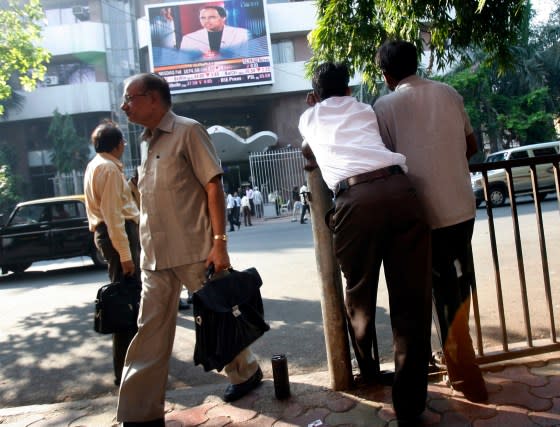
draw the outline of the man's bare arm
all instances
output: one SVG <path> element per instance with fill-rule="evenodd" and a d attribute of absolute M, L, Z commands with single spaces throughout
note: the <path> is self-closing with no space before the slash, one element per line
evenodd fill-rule
<path fill-rule="evenodd" d="M 213 245 L 208 255 L 206 262 L 206 267 L 213 263 L 216 273 L 226 269 L 230 267 L 230 262 L 227 250 L 227 241 L 217 236 L 225 236 L 225 206 L 224 193 L 221 181 L 221 175 L 217 175 L 209 181 L 205 188 L 207 195 L 210 220 L 214 236 L 218 237 L 213 239 Z"/>

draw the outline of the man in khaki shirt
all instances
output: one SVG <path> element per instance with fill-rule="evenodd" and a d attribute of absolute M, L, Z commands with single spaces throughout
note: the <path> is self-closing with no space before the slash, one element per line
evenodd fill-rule
<path fill-rule="evenodd" d="M 206 269 L 213 264 L 216 274 L 230 267 L 225 230 L 225 209 L 221 177 L 223 173 L 206 130 L 195 120 L 175 115 L 171 110 L 171 96 L 168 83 L 158 75 L 145 73 L 133 76 L 125 81 L 122 108 L 130 121 L 145 126 L 143 138 L 147 143 L 147 152 L 139 169 L 138 186 L 141 198 L 140 233 L 142 250 L 141 259 L 143 289 L 139 320 L 139 330 L 130 346 L 125 363 L 117 410 L 117 420 L 122 421 L 124 426 L 164 426 L 164 407 L 168 368 L 175 334 L 177 310 L 182 284 L 192 293 L 200 288 L 204 282 Z M 224 393 L 224 400 L 231 401 L 239 399 L 261 383 L 263 371 L 248 347 L 224 368 L 231 382 Z"/>
<path fill-rule="evenodd" d="M 127 285 L 122 276 L 131 276 L 140 281 L 140 271 L 139 260 L 140 248 L 138 226 L 139 212 L 123 172 L 123 165 L 120 161 L 126 144 L 121 131 L 114 123 L 108 121 L 96 127 L 91 136 L 92 143 L 97 154 L 87 166 L 84 178 L 84 189 L 89 227 L 94 234 L 94 242 L 108 263 L 108 271 L 111 282 L 121 282 L 121 286 Z M 115 376 L 115 385 L 120 385 L 126 351 L 137 329 L 113 334 L 113 360 Z"/>

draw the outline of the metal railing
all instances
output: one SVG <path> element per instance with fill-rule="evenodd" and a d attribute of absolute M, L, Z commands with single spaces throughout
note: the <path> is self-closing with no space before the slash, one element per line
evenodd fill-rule
<path fill-rule="evenodd" d="M 488 363 L 560 350 L 560 344 L 557 338 L 557 326 L 554 313 L 554 306 L 560 305 L 560 300 L 554 301 L 551 283 L 541 201 L 544 197 L 539 189 L 537 166 L 550 164 L 554 174 L 556 194 L 560 210 L 560 178 L 559 169 L 560 155 L 470 165 L 470 169 L 472 173 L 481 172 L 483 179 L 483 186 L 487 217 L 497 303 L 496 309 L 499 319 L 499 336 L 500 345 L 495 348 L 486 348 L 483 344 L 483 335 L 481 322 L 477 290 L 473 291 L 473 310 L 479 363 Z M 519 289 L 524 329 L 524 337 L 518 334 L 518 340 L 514 342 L 508 337 L 509 330 L 505 315 L 504 288 L 510 293 L 511 283 L 504 284 L 499 254 L 494 211 L 489 195 L 493 185 L 488 176 L 488 172 L 497 169 L 504 169 L 507 177 L 507 188 L 510 207 L 518 276 L 519 280 Z M 538 247 L 542 269 L 542 290 L 545 296 L 545 304 L 540 309 L 545 311 L 549 324 L 546 333 L 541 332 L 542 337 L 534 337 L 531 322 L 530 300 L 528 294 L 525 259 L 523 253 L 523 248 L 515 183 L 513 169 L 519 167 L 529 168 L 532 187 L 532 194 L 538 239 Z"/>
<path fill-rule="evenodd" d="M 269 205 L 273 205 L 278 201 L 278 208 L 268 210 L 265 204 L 265 217 L 269 211 L 274 216 L 278 216 L 291 214 L 293 208 L 292 193 L 293 188 L 297 187 L 298 191 L 301 186 L 306 180 L 304 169 L 305 161 L 300 148 L 290 148 L 260 153 L 251 153 L 249 157 L 250 172 L 252 179 L 252 183 L 259 188 Z"/>
<path fill-rule="evenodd" d="M 58 174 L 49 179 L 52 183 L 54 196 L 63 196 L 68 195 L 83 194 L 84 188 L 83 183 L 84 175 L 84 171 L 73 171 L 70 173 Z M 126 166 L 124 171 L 126 177 L 131 177 L 134 173 L 135 167 L 131 166 Z"/>

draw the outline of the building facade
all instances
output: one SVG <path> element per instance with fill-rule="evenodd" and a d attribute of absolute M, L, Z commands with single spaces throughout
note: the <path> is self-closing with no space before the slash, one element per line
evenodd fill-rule
<path fill-rule="evenodd" d="M 45 46 L 52 54 L 45 80 L 31 93 L 17 91 L 25 98 L 22 108 L 8 111 L 0 123 L 0 144 L 9 146 L 16 160 L 13 172 L 19 176 L 20 191 L 26 199 L 53 195 L 53 181 L 57 172 L 51 160 L 52 147 L 47 136 L 54 112 L 71 116 L 78 135 L 87 144 L 92 130 L 103 118 L 110 118 L 121 125 L 129 142 L 124 159 L 127 166 L 132 167 L 140 163 L 141 149 L 139 141 L 140 127 L 130 124 L 120 110 L 123 82 L 126 77 L 138 72 L 149 71 L 148 33 L 149 26 L 145 11 L 145 5 L 171 2 L 147 0 L 42 0 L 47 19 L 43 34 Z M 304 94 L 311 88 L 309 80 L 305 77 L 304 65 L 311 55 L 306 36 L 315 24 L 315 7 L 312 1 L 293 2 L 270 0 L 266 5 L 273 57 L 274 84 L 173 95 L 173 109 L 176 113 L 194 118 L 209 128 L 220 126 L 238 135 L 241 139 L 250 138 L 260 132 L 276 135 L 274 148 L 301 146 L 301 139 L 297 127 L 299 116 L 306 107 Z M 233 173 L 230 179 L 233 186 L 249 179 L 248 157 L 250 148 L 245 152 L 237 148 L 235 157 L 225 155 L 224 169 Z"/>

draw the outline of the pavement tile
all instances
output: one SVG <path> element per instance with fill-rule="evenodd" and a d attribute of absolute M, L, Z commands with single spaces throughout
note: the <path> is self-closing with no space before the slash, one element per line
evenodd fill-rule
<path fill-rule="evenodd" d="M 291 415 L 296 416 L 303 412 L 304 408 L 297 400 L 294 396 L 284 400 L 270 399 L 259 399 L 253 404 L 252 409 L 256 410 L 259 413 L 274 417 L 278 419 L 287 417 Z"/>
<path fill-rule="evenodd" d="M 328 426 L 341 426 L 348 425 L 354 427 L 378 427 L 385 426 L 386 421 L 379 417 L 379 409 L 376 405 L 371 405 L 370 402 L 358 402 L 353 408 L 346 412 L 331 413 L 326 417 L 325 421 Z"/>
<path fill-rule="evenodd" d="M 440 425 L 447 427 L 470 427 L 472 424 L 468 417 L 465 417 L 465 414 L 456 413 L 452 412 L 447 412 L 442 415 Z M 498 427 L 498 425 L 493 425 L 493 427 Z M 511 425 L 507 427 L 512 427 Z"/>
<path fill-rule="evenodd" d="M 425 411 L 421 416 L 417 423 L 416 423 L 414 427 L 421 427 L 438 426 L 442 426 L 445 424 L 441 424 L 441 415 L 430 411 Z M 388 424 L 387 427 L 399 427 L 399 423 L 397 419 L 393 417 Z"/>
<path fill-rule="evenodd" d="M 229 417 L 231 422 L 235 422 L 237 423 L 247 421 L 251 419 L 256 417 L 257 413 L 255 410 L 242 408 L 229 404 L 217 406 L 208 410 L 206 414 L 210 419 L 223 416 Z"/>
<path fill-rule="evenodd" d="M 334 412 L 343 412 L 347 411 L 355 406 L 357 402 L 356 401 L 346 397 L 333 394 L 332 396 L 328 396 L 324 403 L 327 408 Z"/>
<path fill-rule="evenodd" d="M 523 365 L 517 366 L 511 366 L 507 367 L 502 371 L 492 374 L 496 377 L 501 377 L 511 381 L 523 383 L 532 386 L 541 386 L 547 383 L 547 379 L 545 377 L 536 375 L 531 372 L 528 367 Z"/>
<path fill-rule="evenodd" d="M 306 407 L 314 407 L 323 406 L 324 400 L 330 396 L 336 396 L 336 392 L 328 391 L 326 392 L 322 390 L 313 391 L 303 394 L 299 395 L 298 394 L 296 398 L 299 403 Z"/>
<path fill-rule="evenodd" d="M 428 402 L 428 407 L 432 410 L 438 413 L 443 414 L 450 412 L 459 413 L 465 418 L 471 421 L 480 418 L 490 418 L 496 415 L 497 413 L 496 407 L 492 405 L 480 404 L 471 402 L 463 398 L 461 399 L 453 398 L 451 399 L 433 399 Z"/>
<path fill-rule="evenodd" d="M 553 376 L 548 379 L 549 383 L 541 387 L 535 387 L 531 388 L 531 393 L 539 397 L 544 398 L 551 398 L 556 397 L 560 395 L 560 376 Z M 556 374 L 560 374 L 560 371 Z"/>
<path fill-rule="evenodd" d="M 392 403 L 392 388 L 387 386 L 371 385 L 373 386 L 366 386 L 353 389 L 347 392 L 349 394 L 358 398 L 380 403 Z"/>
<path fill-rule="evenodd" d="M 218 404 L 214 403 L 206 403 L 187 409 L 178 411 L 174 411 L 166 414 L 166 422 L 175 420 L 181 422 L 183 427 L 196 426 L 202 424 L 208 420 L 207 412 Z"/>
<path fill-rule="evenodd" d="M 489 396 L 489 403 L 499 405 L 513 405 L 521 407 L 534 412 L 541 411 L 548 411 L 552 406 L 552 402 L 547 399 L 543 399 L 534 395 L 529 392 L 530 388 L 528 385 L 514 382 L 502 383 L 502 390 L 498 393 L 494 393 Z"/>
<path fill-rule="evenodd" d="M 529 418 L 536 423 L 541 426 L 560 426 L 560 398 L 554 398 L 553 401 L 553 407 L 549 411 L 545 412 L 537 412 L 529 413 Z"/>
<path fill-rule="evenodd" d="M 512 406 L 500 406 L 498 409 L 498 414 L 494 417 L 490 419 L 477 420 L 473 422 L 472 427 L 495 427 L 499 426 L 516 427 L 526 427 L 539 426 L 529 418 L 527 409 Z"/>
<path fill-rule="evenodd" d="M 276 421 L 277 418 L 268 416 L 267 415 L 259 414 L 253 419 L 242 422 L 234 422 L 228 425 L 228 427 L 272 427 Z"/>
<path fill-rule="evenodd" d="M 222 417 L 209 418 L 205 423 L 201 424 L 201 427 L 223 427 L 231 424 L 231 420 L 229 417 L 225 416 L 220 416 Z"/>
<path fill-rule="evenodd" d="M 559 374 L 560 372 L 560 360 L 558 361 L 552 361 L 547 364 L 547 365 L 540 367 L 531 367 L 530 370 L 533 374 L 537 375 L 548 376 L 554 376 Z"/>
<path fill-rule="evenodd" d="M 296 417 L 285 420 L 281 420 L 276 423 L 274 423 L 274 427 L 283 427 L 304 426 L 308 426 L 309 424 L 319 420 L 324 424 L 325 423 L 325 419 L 330 412 L 330 411 L 325 408 L 312 408 Z"/>

